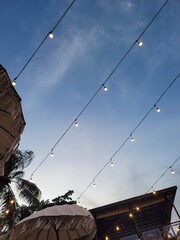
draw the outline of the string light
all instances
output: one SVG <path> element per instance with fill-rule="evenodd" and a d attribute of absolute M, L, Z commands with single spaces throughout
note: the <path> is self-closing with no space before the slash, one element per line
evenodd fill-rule
<path fill-rule="evenodd" d="M 11 201 L 10 199 L 10 204 L 14 204 L 15 201 L 12 199 Z"/>
<path fill-rule="evenodd" d="M 136 209 L 138 211 L 141 209 L 137 206 Z"/>
<path fill-rule="evenodd" d="M 29 182 L 32 182 L 33 180 L 33 174 L 32 174 L 29 180 Z"/>
<path fill-rule="evenodd" d="M 8 209 L 4 212 L 7 214 L 9 214 L 10 210 Z"/>
<path fill-rule="evenodd" d="M 66 15 L 72 6 L 75 2 L 77 0 L 73 0 L 69 6 L 67 8 L 63 14 L 54 26 L 51 31 L 47 34 L 46 35 L 43 39 L 39 44 L 38 46 L 29 59 L 25 64 L 18 74 L 15 79 L 18 79 L 19 77 L 31 61 L 41 47 L 49 35 L 50 38 L 53 38 L 54 37 L 53 33 L 63 19 Z"/>
<path fill-rule="evenodd" d="M 111 165 L 113 168 L 114 165 L 114 163 L 111 158 Z"/>
<path fill-rule="evenodd" d="M 106 235 L 105 240 L 109 240 L 109 237 L 107 236 Z"/>
<path fill-rule="evenodd" d="M 171 172 L 174 176 L 175 175 L 175 171 L 173 170 L 171 166 L 170 165 Z"/>
<path fill-rule="evenodd" d="M 93 184 L 94 188 L 96 188 L 96 184 L 94 180 L 93 179 Z"/>
<path fill-rule="evenodd" d="M 141 47 L 142 45 L 143 47 L 143 42 L 141 41 L 136 42 L 139 44 L 137 45 Z"/>
<path fill-rule="evenodd" d="M 106 85 L 104 83 L 103 85 L 103 89 L 106 93 L 108 90 L 108 89 Z"/>
<path fill-rule="evenodd" d="M 79 126 L 76 118 L 75 120 L 75 127 L 78 127 Z"/>
<path fill-rule="evenodd" d="M 153 189 L 152 193 L 155 195 L 156 193 L 157 192 Z"/>
<path fill-rule="evenodd" d="M 13 87 L 14 86 L 16 86 L 16 81 L 14 79 L 12 82 Z"/>
<path fill-rule="evenodd" d="M 153 106 L 155 107 L 157 112 L 159 113 L 161 111 L 159 107 L 156 106 L 156 104 Z"/>
<path fill-rule="evenodd" d="M 54 35 L 52 31 L 50 31 L 49 34 L 49 38 L 53 39 L 54 37 Z"/>
<path fill-rule="evenodd" d="M 129 217 L 132 218 L 133 218 L 133 214 L 131 213 L 129 213 Z"/>
<path fill-rule="evenodd" d="M 134 142 L 135 140 L 132 135 L 133 134 L 130 134 L 131 140 L 131 142 Z"/>
<path fill-rule="evenodd" d="M 51 157 L 54 157 L 54 152 L 52 148 L 51 153 Z"/>
<path fill-rule="evenodd" d="M 130 47 L 117 64 L 108 76 L 104 82 L 103 85 L 104 86 L 105 84 L 111 77 L 120 65 L 125 59 L 136 44 L 137 43 L 137 39 Z M 165 6 L 167 4 L 168 0 L 166 0 L 166 1 L 155 15 L 147 25 L 140 35 L 139 35 L 138 39 L 140 39 L 144 34 L 150 26 L 154 21 L 159 14 Z M 101 89 L 102 88 L 102 84 L 93 95 L 88 102 L 80 112 L 77 117 L 78 118 L 80 117 L 89 105 L 90 104 Z M 73 121 L 60 137 L 56 143 L 55 143 L 53 148 L 55 148 L 63 138 L 70 129 L 74 123 Z M 40 163 L 37 167 L 33 172 L 34 173 L 38 170 L 40 166 L 44 163 L 47 158 L 48 158 L 49 154 L 40 162 Z M 117 153 L 124 146 L 126 142 L 129 138 L 128 138 L 116 152 Z M 137 127 L 139 127 L 144 120 L 144 118 L 134 130 L 135 131 Z M 72 4 L 73 4 L 75 0 L 71 3 L 70 8 Z M 17 77 L 22 73 L 20 71 L 20 73 Z M 58 25 L 54 26 L 57 27 L 57 26 Z M 158 99 L 157 103 L 159 101 Z M 66 11 L 67 12 L 69 9 Z M 54 31 L 55 27 L 53 30 Z M 101 169 L 100 171 L 102 171 Z M 146 116 L 145 117 L 146 119 Z M 133 139 L 132 140 L 133 142 Z"/>
<path fill-rule="evenodd" d="M 116 231 L 120 231 L 120 227 L 118 226 L 116 226 Z"/>

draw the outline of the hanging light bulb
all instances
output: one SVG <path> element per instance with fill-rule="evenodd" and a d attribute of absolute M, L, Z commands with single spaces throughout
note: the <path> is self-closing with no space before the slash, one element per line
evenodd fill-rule
<path fill-rule="evenodd" d="M 79 126 L 76 118 L 75 120 L 75 127 L 78 127 Z"/>
<path fill-rule="evenodd" d="M 78 197 L 77 201 L 77 205 L 80 205 L 80 199 Z"/>
<path fill-rule="evenodd" d="M 109 237 L 107 236 L 106 235 L 105 240 L 109 240 Z"/>
<path fill-rule="evenodd" d="M 161 111 L 159 107 L 158 108 L 156 104 L 153 106 L 156 108 L 156 112 L 160 113 L 159 112 Z"/>
<path fill-rule="evenodd" d="M 94 188 L 96 188 L 96 184 L 94 180 L 93 179 L 94 185 L 93 183 Z"/>
<path fill-rule="evenodd" d="M 114 165 L 114 163 L 111 158 L 111 165 L 113 168 Z"/>
<path fill-rule="evenodd" d="M 52 148 L 51 153 L 51 157 L 54 157 L 54 153 Z"/>
<path fill-rule="evenodd" d="M 15 201 L 12 199 L 11 201 L 10 199 L 10 204 L 14 204 Z"/>
<path fill-rule="evenodd" d="M 33 178 L 33 174 L 32 174 L 29 180 L 29 182 L 32 182 L 33 180 L 32 176 Z"/>
<path fill-rule="evenodd" d="M 141 209 L 137 206 L 136 209 L 138 211 Z"/>
<path fill-rule="evenodd" d="M 120 227 L 118 226 L 116 226 L 116 231 L 120 231 Z"/>
<path fill-rule="evenodd" d="M 7 214 L 9 214 L 10 210 L 8 209 L 4 212 Z"/>
<path fill-rule="evenodd" d="M 49 38 L 53 39 L 54 37 L 54 35 L 52 31 L 50 31 L 49 34 Z"/>
<path fill-rule="evenodd" d="M 130 134 L 131 140 L 131 142 L 134 142 L 135 140 L 132 135 L 133 134 Z"/>
<path fill-rule="evenodd" d="M 170 167 L 171 171 L 171 172 L 174 176 L 175 172 L 172 168 L 173 167 Z"/>
<path fill-rule="evenodd" d="M 143 42 L 138 40 L 137 43 L 139 47 L 140 45 L 140 48 L 143 44 Z"/>
<path fill-rule="evenodd" d="M 108 90 L 107 86 L 104 84 L 103 83 L 103 88 L 106 93 Z"/>
<path fill-rule="evenodd" d="M 129 213 L 129 217 L 132 218 L 133 218 L 133 214 L 131 213 Z"/>
<path fill-rule="evenodd" d="M 12 82 L 13 87 L 14 86 L 16 86 L 16 81 L 14 79 Z"/>
<path fill-rule="evenodd" d="M 155 195 L 156 194 L 156 190 L 155 192 L 154 188 L 152 193 Z"/>

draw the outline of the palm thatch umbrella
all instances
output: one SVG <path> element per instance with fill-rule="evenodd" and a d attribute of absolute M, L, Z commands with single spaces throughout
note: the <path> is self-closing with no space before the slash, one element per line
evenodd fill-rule
<path fill-rule="evenodd" d="M 96 231 L 96 226 L 95 221 L 93 217 L 89 211 L 75 204 L 71 205 L 65 205 L 57 206 L 53 206 L 34 213 L 28 217 L 24 219 L 19 223 L 8 233 L 0 237 L 1 240 L 45 240 L 58 240 L 62 239 L 63 240 L 91 240 L 95 237 Z"/>
<path fill-rule="evenodd" d="M 20 136 L 23 131 L 25 125 L 25 121 L 23 116 L 21 104 L 21 99 L 15 89 L 12 85 L 11 81 L 5 69 L 0 64 L 0 176 L 4 176 L 4 164 L 9 158 L 12 153 L 16 148 L 17 147 L 20 140 Z"/>

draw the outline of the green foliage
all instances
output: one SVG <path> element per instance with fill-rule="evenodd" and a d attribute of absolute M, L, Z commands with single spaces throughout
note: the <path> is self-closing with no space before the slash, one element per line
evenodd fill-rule
<path fill-rule="evenodd" d="M 0 232 L 6 225 L 5 230 L 8 230 L 10 228 L 22 218 L 22 210 L 19 205 L 17 201 L 17 195 L 24 201 L 33 206 L 40 206 L 40 201 L 41 193 L 38 187 L 34 184 L 24 179 L 23 180 L 24 170 L 32 161 L 34 155 L 32 151 L 22 151 L 18 150 L 12 154 L 9 160 L 5 163 L 4 176 L 0 176 L 0 209 L 1 213 L 0 226 Z M 13 183 L 17 186 L 17 194 L 14 193 L 11 184 Z"/>

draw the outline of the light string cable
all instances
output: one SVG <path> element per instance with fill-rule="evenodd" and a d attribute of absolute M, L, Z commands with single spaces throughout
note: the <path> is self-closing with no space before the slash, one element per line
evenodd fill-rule
<path fill-rule="evenodd" d="M 154 187 L 164 176 L 170 169 L 173 174 L 172 169 L 172 168 L 180 159 L 180 154 L 175 161 L 165 170 L 162 174 L 152 185 L 147 191 L 146 194 L 150 192 L 150 191 L 154 189 Z"/>
<path fill-rule="evenodd" d="M 148 194 L 152 189 L 153 191 L 153 188 L 163 177 L 168 171 L 169 170 L 171 170 L 172 166 L 174 166 L 180 159 L 180 154 L 173 163 L 168 167 L 152 185 L 146 192 L 145 194 Z M 114 225 L 110 227 L 103 235 L 98 238 L 98 240 L 100 240 L 104 238 L 105 240 L 106 238 L 105 239 L 106 235 L 108 237 L 109 232 L 113 229 L 117 229 L 116 228 L 117 225 L 121 230 L 120 224 L 119 226 L 121 220 L 122 221 L 126 216 L 127 218 L 126 214 L 125 216 L 121 216 L 115 223 L 116 224 L 112 224 Z M 141 201 L 137 201 L 137 202 L 133 204 L 132 209 L 135 205 L 137 209 L 138 206 L 139 208 L 139 210 L 136 211 L 139 211 L 140 209 L 140 207 L 140 205 L 139 207 Z M 152 194 L 154 194 L 157 192 L 152 191 Z M 130 209 L 128 213 L 127 211 L 127 214 L 130 213 Z M 133 212 L 134 214 L 134 211 Z"/>
<path fill-rule="evenodd" d="M 22 73 L 26 68 L 33 58 L 44 43 L 45 41 L 50 35 L 50 33 L 53 38 L 53 33 L 61 22 L 68 12 L 72 6 L 75 2 L 77 0 L 73 0 L 69 6 L 67 8 L 63 14 L 51 30 L 51 31 L 48 32 L 44 38 L 37 47 L 31 56 L 20 71 L 17 75 L 12 82 L 13 85 L 16 85 L 17 80 Z"/>
<path fill-rule="evenodd" d="M 154 21 L 166 5 L 167 4 L 169 0 L 166 0 L 159 10 L 158 11 L 150 21 L 135 41 L 129 48 L 122 57 L 114 68 L 111 72 L 106 79 L 95 92 L 87 103 L 82 109 L 75 119 L 64 132 L 51 149 L 40 163 L 35 169 L 32 173 L 31 176 L 32 177 L 33 175 L 40 167 L 45 161 L 53 152 L 54 149 L 68 132 L 74 124 L 77 124 L 77 121 L 84 112 L 86 109 L 94 99 L 98 93 L 99 93 L 102 88 L 105 88 L 105 84 L 109 81 L 111 77 L 115 72 L 117 69 L 125 59 L 133 48 L 139 41 L 139 40 L 144 34 Z"/>
<path fill-rule="evenodd" d="M 131 132 L 130 134 L 124 141 L 118 149 L 114 152 L 110 158 L 105 164 L 99 171 L 95 176 L 93 179 L 83 191 L 79 196 L 77 199 L 78 202 L 79 200 L 89 188 L 95 181 L 95 180 L 101 173 L 106 167 L 108 165 L 111 163 L 112 163 L 113 158 L 117 155 L 127 142 L 130 138 L 133 139 L 133 134 L 142 124 L 148 116 L 152 111 L 154 108 L 159 109 L 157 106 L 158 103 L 170 88 L 176 81 L 179 78 L 180 74 L 180 72 L 173 80 L 160 96 L 157 100 L 145 115 L 135 127 Z"/>

